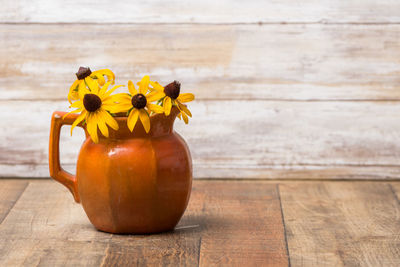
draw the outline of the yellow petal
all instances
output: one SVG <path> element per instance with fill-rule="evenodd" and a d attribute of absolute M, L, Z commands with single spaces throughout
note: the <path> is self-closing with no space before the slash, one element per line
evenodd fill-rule
<path fill-rule="evenodd" d="M 87 76 L 84 80 L 90 91 L 92 93 L 97 95 L 99 91 L 99 84 L 92 79 L 93 78 L 88 77 Z"/>
<path fill-rule="evenodd" d="M 117 103 L 129 103 L 127 102 L 131 103 L 131 96 L 127 95 L 129 94 L 123 93 L 118 93 L 120 94 L 116 94 L 112 96 L 112 100 Z"/>
<path fill-rule="evenodd" d="M 86 119 L 87 125 L 87 130 L 94 143 L 98 143 L 97 126 L 96 113 L 89 113 L 87 120 Z"/>
<path fill-rule="evenodd" d="M 151 111 L 155 113 L 163 113 L 164 111 L 163 107 L 159 106 L 160 105 L 150 104 L 151 103 L 147 104 L 147 108 Z"/>
<path fill-rule="evenodd" d="M 102 106 L 105 105 L 111 105 L 115 104 L 115 102 L 113 98 L 113 96 L 110 96 L 102 100 Z"/>
<path fill-rule="evenodd" d="M 117 121 L 107 112 L 105 111 L 101 114 L 103 114 L 106 124 L 108 124 L 112 129 L 116 130 L 120 129 L 119 128 Z"/>
<path fill-rule="evenodd" d="M 105 84 L 105 80 L 102 74 L 95 72 L 91 72 L 93 73 L 89 76 L 92 78 L 96 78 L 100 86 L 103 86 Z"/>
<path fill-rule="evenodd" d="M 91 74 L 95 73 L 93 74 L 97 75 L 101 75 L 101 76 L 105 75 L 107 77 L 108 81 L 112 81 L 112 85 L 113 83 L 114 85 L 115 75 L 111 70 L 107 69 L 102 69 L 100 70 L 95 71 Z"/>
<path fill-rule="evenodd" d="M 111 81 L 108 81 L 107 83 L 103 85 L 99 92 L 99 96 L 105 95 L 104 94 L 107 90 L 109 86 L 111 83 Z"/>
<path fill-rule="evenodd" d="M 187 115 L 183 112 L 179 113 L 181 114 L 183 119 L 186 125 L 187 123 L 188 125 L 188 119 Z"/>
<path fill-rule="evenodd" d="M 132 81 L 130 79 L 128 82 L 128 89 L 130 93 L 132 96 L 138 94 L 138 92 L 135 87 Z"/>
<path fill-rule="evenodd" d="M 192 117 L 192 115 L 190 111 L 188 110 L 186 106 L 181 103 L 179 102 L 181 101 L 176 101 L 178 104 L 179 109 L 186 113 L 188 116 Z"/>
<path fill-rule="evenodd" d="M 87 112 L 85 111 L 83 111 L 73 123 L 71 126 L 71 137 L 72 135 L 73 130 L 86 116 Z"/>
<path fill-rule="evenodd" d="M 150 128 L 150 121 L 148 113 L 143 109 L 142 108 L 139 112 L 139 117 L 141 121 L 146 132 L 147 133 L 149 132 Z"/>
<path fill-rule="evenodd" d="M 74 82 L 70 87 L 70 91 L 72 91 L 76 89 L 78 87 L 79 83 L 80 80 L 75 80 Z"/>
<path fill-rule="evenodd" d="M 128 94 L 124 93 L 120 93 L 112 96 L 106 99 L 103 103 L 102 107 L 112 113 L 125 112 L 132 108 L 131 98 Z"/>
<path fill-rule="evenodd" d="M 129 104 L 121 104 L 107 105 L 103 105 L 102 107 L 112 113 L 115 113 L 126 112 L 132 108 L 132 106 L 129 102 Z"/>
<path fill-rule="evenodd" d="M 172 106 L 171 98 L 167 96 L 164 99 L 164 103 L 163 103 L 165 115 L 168 116 L 169 116 Z"/>
<path fill-rule="evenodd" d="M 124 86 L 125 85 L 119 85 L 115 86 L 110 90 L 105 93 L 102 97 L 104 99 L 109 96 L 117 89 Z"/>
<path fill-rule="evenodd" d="M 98 75 L 97 78 L 99 85 L 102 86 L 105 84 L 105 80 L 103 76 L 102 75 Z"/>
<path fill-rule="evenodd" d="M 74 92 L 69 92 L 67 98 L 68 98 L 68 102 L 72 104 L 72 100 L 75 100 L 76 96 L 75 97 Z"/>
<path fill-rule="evenodd" d="M 138 119 L 139 113 L 139 112 L 137 109 L 133 109 L 130 113 L 128 117 L 127 122 L 128 127 L 130 130 L 132 132 L 135 126 Z"/>
<path fill-rule="evenodd" d="M 109 109 L 114 107 L 118 105 L 118 103 L 117 105 L 113 97 L 114 96 L 109 96 L 111 97 L 107 97 L 107 98 L 102 100 L 102 108 L 106 110 L 110 110 Z"/>
<path fill-rule="evenodd" d="M 80 81 L 79 84 L 78 92 L 79 98 L 80 99 L 82 100 L 83 99 L 85 94 L 90 93 L 90 92 L 86 87 L 86 85 L 84 81 L 82 80 L 78 80 Z"/>
<path fill-rule="evenodd" d="M 106 112 L 108 111 L 102 110 L 97 114 L 98 121 L 98 125 L 100 130 L 103 135 L 103 136 L 108 137 L 109 135 L 108 127 L 107 126 L 105 120 L 105 116 L 108 116 L 105 114 L 109 114 Z"/>
<path fill-rule="evenodd" d="M 150 84 L 153 88 L 154 89 L 158 91 L 164 92 L 162 91 L 164 91 L 164 87 L 162 86 L 157 82 L 150 81 Z"/>
<path fill-rule="evenodd" d="M 73 84 L 71 85 L 68 95 L 68 99 L 69 103 L 72 103 L 71 100 L 77 100 L 79 97 L 79 80 L 75 80 Z"/>
<path fill-rule="evenodd" d="M 71 104 L 70 107 L 75 108 L 81 108 L 85 107 L 83 106 L 83 102 L 84 101 L 81 100 L 77 101 Z"/>
<path fill-rule="evenodd" d="M 148 75 L 145 75 L 140 82 L 139 89 L 139 93 L 144 94 L 148 91 L 148 90 L 150 79 Z"/>
<path fill-rule="evenodd" d="M 178 100 L 183 103 L 189 102 L 194 100 L 195 98 L 194 94 L 188 93 L 182 93 L 184 94 L 180 94 L 177 99 Z"/>
<path fill-rule="evenodd" d="M 64 121 L 65 117 L 66 117 L 70 114 L 73 113 L 77 113 L 82 111 L 82 108 L 78 108 L 78 109 L 71 111 L 65 114 L 62 118 Z"/>
<path fill-rule="evenodd" d="M 146 94 L 146 98 L 148 102 L 152 102 L 158 100 L 159 100 L 166 95 L 164 94 L 166 93 L 162 92 L 154 91 L 152 92 L 147 95 Z"/>

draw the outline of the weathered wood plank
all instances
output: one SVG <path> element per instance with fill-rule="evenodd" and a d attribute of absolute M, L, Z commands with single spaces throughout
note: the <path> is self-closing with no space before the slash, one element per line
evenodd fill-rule
<path fill-rule="evenodd" d="M 285 244 L 283 227 L 276 185 L 258 182 L 195 181 L 189 205 L 185 214 L 175 231 L 156 235 L 112 235 L 96 231 L 90 224 L 80 205 L 74 203 L 68 191 L 54 181 L 44 180 L 36 180 L 31 182 L 20 199 L 0 226 L 0 265 L 9 266 L 27 265 L 62 266 L 68 265 L 95 266 L 169 265 L 174 266 L 207 266 L 226 263 L 235 264 L 239 263 L 286 266 L 288 262 Z"/>
<path fill-rule="evenodd" d="M 392 182 L 394 183 L 390 183 L 391 188 L 400 206 L 400 182 Z"/>
<path fill-rule="evenodd" d="M 400 75 L 400 25 L 156 25 L 75 25 L 0 25 L 0 55 L 2 59 L 0 66 L 0 99 L 65 99 L 69 87 L 75 78 L 74 74 L 80 65 L 89 65 L 94 69 L 109 67 L 117 73 L 117 82 L 125 84 L 128 79 L 138 80 L 143 74 L 149 74 L 155 79 L 165 84 L 174 79 L 180 80 L 185 91 L 195 93 L 198 99 L 343 100 L 400 100 L 399 79 Z"/>
<path fill-rule="evenodd" d="M 197 189 L 202 191 L 205 206 L 201 207 L 205 230 L 202 235 L 200 253 L 200 266 L 288 266 L 288 257 L 287 253 L 279 199 L 276 185 L 254 182 L 208 182 L 198 183 L 204 187 Z"/>
<path fill-rule="evenodd" d="M 126 236 L 114 235 L 110 241 L 103 262 L 105 266 L 130 266 L 135 265 L 178 266 L 197 266 L 200 258 L 200 265 L 205 266 L 227 263 L 234 265 L 245 262 L 250 266 L 255 264 L 268 265 L 280 264 L 283 266 L 287 265 L 287 257 L 279 201 L 275 185 L 252 182 L 229 182 L 195 181 L 190 202 L 184 217 L 174 232 L 148 236 Z M 247 209 L 251 205 L 252 209 Z"/>
<path fill-rule="evenodd" d="M 106 241 L 110 239 L 110 235 L 94 230 L 80 205 L 74 203 L 69 191 L 54 181 L 35 181 L 29 183 L 28 187 L 0 226 L 0 266 L 18 266 L 23 265 L 32 266 L 43 265 L 50 266 L 81 265 L 100 265 L 107 245 Z"/>
<path fill-rule="evenodd" d="M 29 182 L 20 180 L 21 181 L 15 180 L 0 180 L 0 224 L 2 223 L 4 219 L 12 208 L 21 195 L 24 191 L 28 184 L 28 183 Z"/>
<path fill-rule="evenodd" d="M 202 177 L 209 175 L 213 177 L 236 177 L 241 173 L 249 177 L 265 178 L 278 176 L 279 172 L 293 172 L 283 177 L 300 178 L 308 178 L 329 177 L 333 178 L 360 177 L 357 173 L 360 169 L 365 178 L 399 178 L 399 168 L 398 159 L 400 155 L 398 114 L 400 113 L 400 106 L 398 102 L 303 102 L 269 101 L 195 101 L 189 105 L 194 117 L 188 126 L 177 120 L 175 129 L 188 141 L 194 162 L 195 173 Z M 41 172 L 41 176 L 48 176 L 47 167 L 47 147 L 51 112 L 57 109 L 65 110 L 66 101 L 9 101 L 0 106 L 0 114 L 6 114 L 13 109 L 13 115 L 2 118 L 2 122 L 6 127 L 0 133 L 0 139 L 5 141 L 0 144 L 0 166 L 10 167 L 8 170 L 28 171 L 17 175 L 29 176 Z M 74 164 L 83 138 L 83 132 L 76 131 L 72 138 L 68 137 L 69 132 L 66 128 L 62 141 L 62 161 L 66 164 Z M 31 171 L 26 167 L 21 167 L 16 165 L 35 166 L 37 163 L 40 168 Z M 3 176 L 11 176 L 11 172 L 1 171 Z M 320 174 L 313 174 L 313 170 L 321 170 Z M 30 134 L 22 134 L 21 130 Z M 31 115 L 27 117 L 27 110 Z M 214 170 L 218 171 L 213 175 Z"/>
<path fill-rule="evenodd" d="M 105 254 L 106 255 L 103 261 L 104 266 L 198 266 L 199 252 L 199 247 L 200 233 L 194 234 L 190 232 L 194 229 L 189 229 L 187 233 L 178 234 L 178 231 L 164 234 L 145 236 L 113 236 L 113 237 Z"/>
<path fill-rule="evenodd" d="M 187 212 L 187 216 L 180 222 L 180 228 L 174 232 L 162 235 L 142 236 L 114 236 L 110 234 L 99 232 L 91 225 L 80 205 L 74 203 L 70 193 L 59 184 L 53 181 L 31 181 L 26 190 L 0 227 L 0 266 L 36 265 L 55 266 L 99 266 L 103 264 L 107 266 L 128 261 L 132 263 L 169 263 L 174 266 L 180 263 L 191 266 L 198 261 L 198 253 L 200 233 L 193 224 L 191 211 Z M 194 203 L 202 200 L 196 198 L 196 192 L 193 193 Z M 6 183 L 10 180 L 2 180 Z"/>
<path fill-rule="evenodd" d="M 279 186 L 286 228 L 291 264 L 296 266 L 400 266 L 400 206 L 392 193 L 388 184 L 380 183 L 362 183 L 327 182 L 323 183 L 286 183 Z"/>
<path fill-rule="evenodd" d="M 236 265 L 242 263 L 246 263 L 251 266 L 256 264 L 267 265 L 287 265 L 287 257 L 279 201 L 275 185 L 251 182 L 223 182 L 199 181 L 194 184 L 190 203 L 185 216 L 175 232 L 165 234 L 146 237 L 146 240 L 133 236 L 113 236 L 104 261 L 106 266 L 117 265 L 129 266 L 134 265 L 182 265 L 197 266 L 200 258 L 200 266 L 208 266 L 225 264 Z M 191 238 L 183 239 L 183 235 Z M 200 243 L 200 256 L 198 256 Z M 249 205 L 253 208 L 248 210 Z"/>
<path fill-rule="evenodd" d="M 183 1 L 176 0 L 166 3 L 160 0 L 146 1 L 118 1 L 111 3 L 105 0 L 101 1 L 88 0 L 84 1 L 51 1 L 42 0 L 38 1 L 19 0 L 17 1 L 2 1 L 2 10 L 0 14 L 0 22 L 39 22 L 43 23 L 64 22 L 92 22 L 99 23 L 110 22 L 117 23 L 136 22 L 143 23 L 156 22 L 179 23 L 224 23 L 283 22 L 287 23 L 294 22 L 354 22 L 358 23 L 369 22 L 399 22 L 399 16 L 397 12 L 400 8 L 398 1 L 383 0 L 379 1 L 371 0 L 364 0 L 361 5 L 359 1 L 354 0 L 328 1 L 307 0 L 295 5 L 291 0 L 271 1 L 231 1 L 227 0 L 215 2 L 210 0 L 204 1 Z"/>
<path fill-rule="evenodd" d="M 113 235 L 105 252 L 103 260 L 103 266 L 198 266 L 199 262 L 200 240 L 205 231 L 202 210 L 198 208 L 205 205 L 203 196 L 203 192 L 213 185 L 213 183 L 196 181 L 193 188 L 188 206 L 183 217 L 177 226 L 175 231 L 166 233 L 151 235 Z M 227 191 L 231 187 L 227 184 Z"/>
<path fill-rule="evenodd" d="M 54 181 L 36 181 L 31 182 L 0 227 L 0 264 L 5 266 L 26 265 L 62 266 L 69 265 L 111 266 L 120 265 L 162 264 L 194 266 L 198 265 L 205 266 L 227 264 L 288 266 L 279 201 L 281 199 L 292 266 L 327 265 L 399 266 L 400 262 L 400 228 L 400 205 L 394 194 L 399 192 L 400 186 L 398 182 L 385 183 L 371 182 L 284 182 L 279 185 L 279 194 L 275 184 L 266 182 L 222 181 L 195 181 L 190 203 L 184 217 L 174 232 L 148 236 L 111 235 L 96 231 L 90 224 L 80 206 L 74 203 L 68 191 Z M 0 183 L 21 182 L 25 181 L 0 180 Z"/>

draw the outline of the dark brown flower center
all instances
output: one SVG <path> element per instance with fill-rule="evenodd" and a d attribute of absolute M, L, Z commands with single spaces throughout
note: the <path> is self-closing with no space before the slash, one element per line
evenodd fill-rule
<path fill-rule="evenodd" d="M 81 80 L 87 77 L 92 73 L 89 67 L 83 67 L 81 66 L 76 74 L 77 78 L 80 80 Z"/>
<path fill-rule="evenodd" d="M 134 95 L 131 100 L 132 106 L 137 109 L 141 109 L 145 107 L 147 103 L 147 101 L 146 97 L 142 94 L 139 93 L 139 94 Z"/>
<path fill-rule="evenodd" d="M 168 96 L 173 99 L 175 99 L 179 96 L 180 92 L 180 86 L 181 86 L 180 82 L 176 81 L 173 82 L 169 84 L 164 87 L 164 93 Z"/>
<path fill-rule="evenodd" d="M 83 99 L 83 104 L 86 110 L 90 112 L 94 112 L 100 108 L 102 104 L 100 97 L 94 94 L 86 94 Z"/>

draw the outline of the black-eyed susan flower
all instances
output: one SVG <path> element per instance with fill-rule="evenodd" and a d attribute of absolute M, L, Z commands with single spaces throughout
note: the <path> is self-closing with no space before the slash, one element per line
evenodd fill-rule
<path fill-rule="evenodd" d="M 163 105 L 165 115 L 169 116 L 172 106 L 177 106 L 180 111 L 178 117 L 183 119 L 186 124 L 188 123 L 188 116 L 192 117 L 192 115 L 188 108 L 183 103 L 189 102 L 195 99 L 194 95 L 190 93 L 186 93 L 180 94 L 180 88 L 181 84 L 177 80 L 163 87 L 159 83 L 155 82 L 149 82 L 155 91 L 162 93 L 162 107 Z"/>
<path fill-rule="evenodd" d="M 132 81 L 129 81 L 128 84 L 129 94 L 124 93 L 115 95 L 114 99 L 117 104 L 111 109 L 111 113 L 125 112 L 129 113 L 127 121 L 128 127 L 132 132 L 134 128 L 138 119 L 141 121 L 146 132 L 148 133 L 150 129 L 150 116 L 149 112 L 159 113 L 163 113 L 164 111 L 162 107 L 151 103 L 152 102 L 160 99 L 162 95 L 161 93 L 156 91 L 148 93 L 149 89 L 149 83 L 150 81 L 149 76 L 144 76 L 139 85 L 139 91 L 136 90 Z"/>
<path fill-rule="evenodd" d="M 109 81 L 102 87 L 95 86 L 93 87 L 89 86 L 89 89 L 83 87 L 79 91 L 79 99 L 70 106 L 77 109 L 71 112 L 76 113 L 81 112 L 77 119 L 73 122 L 71 129 L 71 135 L 75 126 L 77 126 L 80 122 L 85 121 L 86 123 L 86 128 L 94 143 L 98 143 L 98 128 L 105 137 L 109 136 L 108 128 L 107 125 L 113 129 L 118 130 L 118 125 L 114 118 L 109 113 L 109 112 L 115 104 L 112 96 L 111 95 L 115 90 L 123 85 L 114 86 L 112 89 L 108 90 L 108 88 L 113 81 Z"/>
<path fill-rule="evenodd" d="M 83 90 L 89 88 L 94 88 L 105 85 L 105 80 L 104 76 L 106 76 L 108 81 L 110 81 L 113 85 L 115 80 L 115 75 L 111 70 L 105 69 L 99 70 L 92 72 L 89 67 L 80 67 L 77 73 L 76 72 L 77 80 L 71 85 L 68 96 L 68 100 L 71 104 L 73 100 L 79 100 L 79 90 Z M 95 80 L 97 80 L 97 85 Z"/>

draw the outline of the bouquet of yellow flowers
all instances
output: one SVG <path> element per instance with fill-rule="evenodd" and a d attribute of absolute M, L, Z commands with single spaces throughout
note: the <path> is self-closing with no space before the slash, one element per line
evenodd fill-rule
<path fill-rule="evenodd" d="M 188 116 L 192 118 L 192 114 L 184 103 L 194 100 L 194 95 L 190 93 L 180 93 L 181 84 L 177 81 L 170 83 L 164 87 L 155 81 L 151 81 L 147 75 L 142 78 L 140 82 L 137 82 L 137 89 L 132 81 L 128 81 L 128 93 L 124 93 L 112 94 L 117 89 L 125 85 L 115 85 L 115 75 L 111 70 L 105 69 L 92 72 L 89 67 L 80 67 L 76 74 L 77 80 L 71 85 L 68 96 L 68 100 L 71 104 L 70 108 L 77 108 L 69 113 L 81 113 L 71 126 L 71 135 L 75 126 L 82 122 L 86 127 L 87 131 L 94 142 L 98 143 L 98 128 L 105 137 L 109 136 L 108 126 L 115 130 L 118 130 L 118 124 L 113 117 L 120 115 L 127 116 L 127 126 L 132 132 L 138 120 L 140 120 L 146 132 L 150 132 L 150 116 L 155 113 L 163 113 L 169 117 L 172 106 L 176 106 L 179 110 L 178 118 L 182 119 L 187 125 L 188 121 Z"/>

